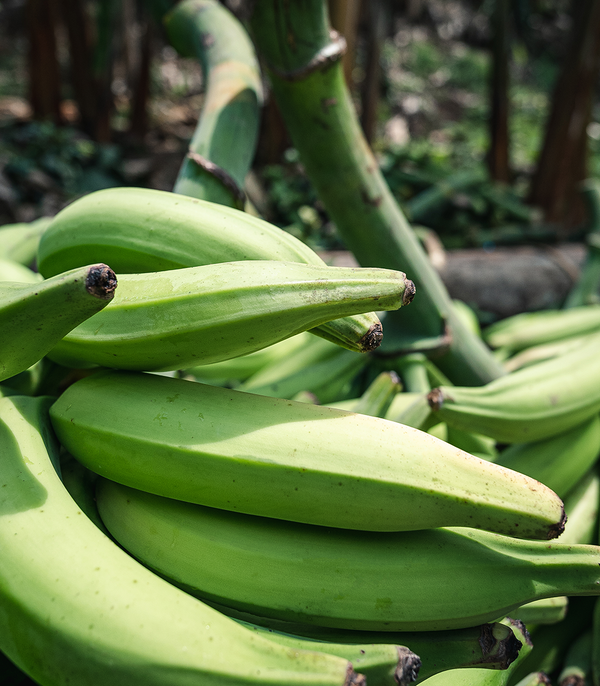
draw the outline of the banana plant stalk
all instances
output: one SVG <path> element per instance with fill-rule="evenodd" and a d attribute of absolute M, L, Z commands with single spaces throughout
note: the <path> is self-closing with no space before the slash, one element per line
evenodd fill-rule
<path fill-rule="evenodd" d="M 299 152 L 308 176 L 347 245 L 362 266 L 373 265 L 404 270 L 415 281 L 418 296 L 412 311 L 384 317 L 385 336 L 379 352 L 392 355 L 420 349 L 434 349 L 437 354 L 436 363 L 456 384 L 481 385 L 505 373 L 486 347 L 458 318 L 444 284 L 430 262 L 387 185 L 363 134 L 344 77 L 341 61 L 345 40 L 330 29 L 325 0 L 309 0 L 291 3 L 284 0 L 256 0 L 249 21 L 255 45 L 268 70 L 272 89 L 294 144 Z"/>
<path fill-rule="evenodd" d="M 263 98 L 260 73 L 252 42 L 240 22 L 218 0 L 182 0 L 166 15 L 164 21 L 168 37 L 173 47 L 183 56 L 197 58 L 202 66 L 206 89 L 202 111 L 185 159 L 181 167 L 173 191 L 177 193 L 242 209 L 246 200 L 243 190 L 244 180 L 254 156 L 258 134 L 260 113 Z"/>

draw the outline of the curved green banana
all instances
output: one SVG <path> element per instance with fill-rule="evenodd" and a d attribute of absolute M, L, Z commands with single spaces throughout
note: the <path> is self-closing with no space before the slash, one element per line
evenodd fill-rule
<path fill-rule="evenodd" d="M 5 281 L 10 281 L 26 283 L 39 283 L 43 278 L 40 274 L 19 262 L 10 259 L 0 258 L 0 282 Z"/>
<path fill-rule="evenodd" d="M 58 457 L 46 414 L 51 398 L 0 398 L 0 443 L 2 451 L 0 505 L 0 649 L 21 669 L 43 686 L 82 684 L 93 686 L 188 686 L 199 683 L 215 686 L 269 685 L 274 686 L 339 686 L 362 683 L 346 660 L 323 654 L 292 652 L 253 633 L 148 571 L 105 536 L 81 511 L 63 486 L 51 462 Z"/>
<path fill-rule="evenodd" d="M 573 642 L 566 653 L 563 666 L 558 677 L 557 686 L 585 686 L 591 674 L 592 668 L 592 654 L 594 647 L 594 637 L 593 626 L 586 630 L 576 639 Z"/>
<path fill-rule="evenodd" d="M 506 348 L 514 353 L 529 347 L 589 333 L 600 331 L 600 305 L 587 305 L 564 310 L 543 310 L 518 314 L 500 321 L 487 327 L 483 333 L 484 340 L 493 348 Z"/>
<path fill-rule="evenodd" d="M 472 668 L 487 670 L 504 670 L 518 658 L 522 643 L 513 630 L 513 623 L 505 620 L 461 629 L 407 632 L 377 631 L 361 631 L 323 627 L 316 625 L 300 624 L 254 615 L 229 608 L 217 603 L 210 604 L 234 619 L 276 631 L 327 643 L 352 645 L 365 644 L 392 644 L 406 646 L 420 657 L 421 661 L 417 682 L 421 683 L 425 679 L 442 671 L 461 668 Z"/>
<path fill-rule="evenodd" d="M 10 378 L 34 365 L 51 350 L 53 346 L 78 325 L 107 306 L 113 297 L 117 283 L 114 272 L 104 264 L 96 264 L 72 270 L 38 283 L 0 282 L 0 381 Z"/>
<path fill-rule="evenodd" d="M 341 657 L 349 661 L 353 667 L 366 677 L 369 686 L 406 686 L 416 681 L 421 667 L 421 660 L 417 655 L 406 647 L 389 643 L 369 644 L 351 643 L 339 643 L 328 641 L 320 641 L 300 637 L 266 628 L 259 625 L 240 621 L 243 626 L 259 635 L 263 635 L 274 642 L 295 650 L 314 650 Z"/>
<path fill-rule="evenodd" d="M 206 365 L 201 365 L 183 370 L 183 375 L 192 377 L 199 381 L 219 385 L 225 385 L 229 384 L 238 385 L 260 371 L 284 359 L 293 359 L 314 341 L 320 343 L 324 343 L 324 339 L 312 336 L 306 331 L 283 340 L 278 343 L 245 355 Z"/>
<path fill-rule="evenodd" d="M 52 221 L 52 217 L 43 217 L 28 223 L 19 223 L 0 226 L 0 257 L 18 262 L 26 266 L 30 266 L 35 262 L 38 248 L 41 237 Z M 76 267 L 80 267 L 98 261 L 91 260 L 65 269 L 59 269 L 53 276 Z"/>
<path fill-rule="evenodd" d="M 508 372 L 512 372 L 524 367 L 564 355 L 569 354 L 572 350 L 576 350 L 587 339 L 591 339 L 598 336 L 596 332 L 566 338 L 553 342 L 533 346 L 526 348 L 504 361 L 504 365 Z"/>
<path fill-rule="evenodd" d="M 160 271 L 242 260 L 274 260 L 325 266 L 324 261 L 310 248 L 287 232 L 261 219 L 230 207 L 165 191 L 126 187 L 101 190 L 82 197 L 59 212 L 40 241 L 38 253 L 38 269 L 45 277 L 82 265 L 90 255 L 96 255 L 93 261 L 106 261 L 119 274 Z M 362 313 L 319 325 L 313 332 L 346 347 L 362 352 L 377 348 L 382 338 L 381 322 L 373 312 Z"/>
<path fill-rule="evenodd" d="M 441 386 L 429 393 L 429 403 L 438 420 L 468 431 L 484 434 L 501 442 L 512 443 L 531 442 L 551 437 L 566 431 L 592 417 L 600 411 L 600 334 L 584 339 L 582 343 L 566 355 L 541 362 L 530 367 L 520 369 L 480 387 Z"/>
<path fill-rule="evenodd" d="M 414 530 L 447 525 L 470 525 L 528 538 L 554 538 L 564 527 L 562 502 L 553 492 L 535 480 L 463 452 L 423 432 L 385 420 L 326 407 L 263 396 L 150 374 L 103 371 L 73 383 L 58 399 L 51 409 L 52 423 L 63 446 L 89 469 L 116 481 L 165 496 L 246 513 L 336 527 L 380 531 Z"/>
<path fill-rule="evenodd" d="M 600 595 L 600 551 L 594 546 L 574 546 L 512 538 L 468 528 L 440 528 L 398 533 L 366 532 L 329 528 L 231 512 L 166 498 L 101 479 L 96 491 L 99 514 L 113 537 L 131 554 L 159 574 L 195 596 L 233 608 L 283 620 L 358 630 L 397 631 L 441 630 L 467 627 L 501 618 L 528 601 L 559 595 Z"/>
<path fill-rule="evenodd" d="M 585 544 L 598 544 L 599 513 L 600 507 L 600 475 L 596 466 L 581 479 L 575 487 L 571 489 L 565 498 L 565 511 L 567 515 L 567 522 L 560 539 L 562 543 Z"/>
<path fill-rule="evenodd" d="M 511 617 L 519 620 L 528 625 L 536 625 L 553 624 L 563 620 L 568 610 L 568 596 L 558 596 L 556 597 L 546 598 L 530 602 L 523 605 L 511 612 Z"/>
<path fill-rule="evenodd" d="M 496 463 L 527 475 L 543 483 L 554 491 L 562 498 L 567 494 L 595 463 L 600 453 L 600 415 L 596 414 L 592 417 L 560 434 L 533 443 L 515 443 L 503 450 L 496 459 Z"/>
<path fill-rule="evenodd" d="M 396 309 L 411 302 L 415 287 L 402 272 L 379 269 L 355 269 L 273 261 L 254 260 L 214 264 L 159 272 L 119 275 L 120 287 L 111 306 L 72 331 L 48 354 L 53 361 L 73 367 L 93 364 L 124 369 L 163 371 L 216 362 L 255 351 L 333 319 L 370 310 L 375 302 L 380 309 Z"/>

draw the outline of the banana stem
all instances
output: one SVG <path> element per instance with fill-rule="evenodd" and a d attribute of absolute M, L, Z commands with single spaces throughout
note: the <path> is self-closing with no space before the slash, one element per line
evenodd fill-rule
<path fill-rule="evenodd" d="M 319 0 L 291 4 L 283 0 L 256 0 L 250 21 L 255 44 L 267 64 L 273 91 L 295 146 L 299 151 L 308 176 L 349 248 L 362 266 L 375 265 L 404 270 L 414 280 L 419 294 L 418 305 L 400 316 L 386 315 L 384 323 L 385 334 L 381 351 L 391 353 L 422 347 L 423 339 L 448 339 L 448 349 L 438 358 L 438 365 L 453 381 L 468 385 L 481 385 L 505 373 L 483 343 L 467 329 L 456 315 L 446 288 L 430 262 L 385 182 L 361 130 L 344 77 L 340 58 L 344 50 L 344 39 L 330 30 L 325 1 Z"/>
<path fill-rule="evenodd" d="M 245 198 L 243 190 L 244 180 L 254 156 L 259 126 L 259 116 L 262 103 L 262 89 L 259 70 L 252 43 L 242 25 L 221 3 L 214 0 L 183 0 L 165 18 L 164 22 L 170 42 L 184 56 L 197 57 L 201 63 L 206 87 L 204 105 L 186 157 L 181 167 L 173 191 L 177 193 L 243 209 Z"/>

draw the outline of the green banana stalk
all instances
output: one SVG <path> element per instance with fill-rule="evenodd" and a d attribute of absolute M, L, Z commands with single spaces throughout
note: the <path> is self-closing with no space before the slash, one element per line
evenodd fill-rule
<path fill-rule="evenodd" d="M 240 686 L 258 683 L 273 686 L 347 686 L 365 683 L 346 660 L 321 653 L 290 651 L 250 631 L 151 573 L 111 541 L 81 511 L 64 487 L 55 470 L 58 448 L 52 436 L 47 414 L 51 398 L 0 398 L 1 489 L 0 504 L 0 650 L 35 681 L 46 686 L 65 686 L 69 684 L 92 684 L 96 686 L 185 686 L 198 682 L 215 686 Z"/>
<path fill-rule="evenodd" d="M 319 642 L 321 651 L 341 650 L 343 645 L 348 650 L 353 650 L 358 646 L 383 646 L 382 658 L 387 655 L 390 661 L 388 670 L 393 667 L 391 647 L 410 646 L 410 650 L 419 656 L 421 663 L 415 683 L 419 683 L 433 675 L 446 670 L 461 668 L 474 668 L 488 670 L 505 670 L 518 657 L 522 644 L 508 624 L 498 622 L 488 623 L 478 626 L 452 630 L 408 632 L 394 632 L 356 631 L 295 624 L 252 615 L 213 604 L 227 615 L 247 625 L 279 635 L 293 636 L 297 639 L 306 639 Z M 366 674 L 369 685 L 373 675 Z M 361 674 L 366 672 L 361 663 Z"/>
<path fill-rule="evenodd" d="M 67 334 L 78 325 L 107 306 L 112 300 L 117 284 L 114 272 L 106 264 L 94 264 L 72 270 L 38 283 L 0 282 L 0 382 L 26 370 L 40 360 Z"/>
<path fill-rule="evenodd" d="M 29 267 L 35 262 L 38 247 L 41 237 L 52 221 L 52 217 L 43 217 L 28 223 L 19 223 L 0 226 L 0 258 L 11 260 Z M 74 267 L 80 267 L 98 261 L 92 260 L 74 265 Z M 73 267 L 69 268 L 60 270 L 53 275 L 69 270 Z"/>
<path fill-rule="evenodd" d="M 371 416 L 384 418 L 394 398 L 402 389 L 402 385 L 400 380 L 396 373 L 392 371 L 384 371 L 379 374 L 369 385 L 365 391 L 352 408 L 352 411 L 357 413 Z"/>
<path fill-rule="evenodd" d="M 568 493 L 595 463 L 600 453 L 600 415 L 596 414 L 592 417 L 560 434 L 542 440 L 529 443 L 515 443 L 504 449 L 494 462 L 503 466 L 520 472 L 543 483 L 554 491 L 562 498 Z"/>
<path fill-rule="evenodd" d="M 219 204 L 159 190 L 124 187 L 97 191 L 80 198 L 59 212 L 40 241 L 37 257 L 39 271 L 46 277 L 82 265 L 89 255 L 96 255 L 93 261 L 101 260 L 111 264 L 118 274 L 138 273 L 170 270 L 224 262 L 255 260 L 273 260 L 304 263 L 322 267 L 326 264 L 313 250 L 290 234 L 257 217 Z M 381 323 L 375 313 L 367 312 L 341 318 L 318 326 L 313 332 L 345 347 L 362 352 L 376 348 L 382 341 Z"/>
<path fill-rule="evenodd" d="M 483 337 L 487 344 L 494 348 L 504 348 L 514 353 L 533 346 L 557 341 L 576 336 L 600 331 L 600 305 L 587 305 L 564 310 L 544 310 L 522 313 L 504 319 L 491 325 L 484 330 Z"/>
<path fill-rule="evenodd" d="M 233 608 L 283 620 L 337 628 L 383 631 L 423 631 L 462 628 L 493 621 L 532 600 L 560 595 L 596 595 L 600 593 L 600 550 L 595 546 L 575 546 L 512 538 L 470 528 L 439 528 L 408 532 L 365 532 L 310 525 L 216 509 L 159 496 L 101 479 L 96 491 L 99 514 L 113 537 L 133 556 L 165 578 L 195 596 Z"/>
<path fill-rule="evenodd" d="M 506 618 L 505 622 L 511 627 L 522 646 L 516 659 L 504 670 L 466 669 L 462 668 L 452 669 L 437 673 L 431 677 L 419 683 L 428 686 L 506 686 L 511 683 L 512 676 L 520 664 L 531 653 L 533 646 L 529 633 L 521 621 Z"/>
<path fill-rule="evenodd" d="M 468 431 L 484 434 L 502 442 L 510 443 L 531 442 L 549 438 L 568 430 L 597 414 L 600 409 L 600 358 L 598 351 L 600 336 L 596 335 L 587 339 L 566 355 L 541 362 L 535 365 L 518 370 L 480 387 L 440 386 L 429 393 L 429 404 L 438 420 Z"/>
<path fill-rule="evenodd" d="M 415 287 L 404 273 L 380 269 L 355 269 L 273 261 L 254 260 L 214 264 L 159 272 L 119 275 L 120 288 L 110 307 L 73 330 L 54 347 L 48 357 L 59 363 L 74 367 L 94 364 L 113 368 L 155 371 L 167 371 L 216 362 L 255 351 L 336 318 L 369 311 L 375 302 L 380 309 L 396 309 L 411 302 Z"/>
<path fill-rule="evenodd" d="M 558 686 L 584 686 L 591 675 L 592 667 L 593 635 L 593 628 L 590 627 L 579 636 L 571 645 L 566 654 L 562 668 L 558 677 Z"/>
<path fill-rule="evenodd" d="M 404 646 L 389 644 L 355 644 L 337 643 L 329 641 L 319 641 L 304 638 L 262 627 L 258 625 L 240 621 L 243 626 L 250 630 L 292 650 L 312 650 L 341 657 L 347 660 L 366 677 L 369 686 L 406 686 L 416 681 L 421 665 L 420 657 Z"/>
<path fill-rule="evenodd" d="M 414 353 L 398 357 L 395 361 L 395 370 L 400 374 L 404 386 L 408 392 L 426 393 L 430 391 L 431 387 L 427 373 L 425 362 L 426 358 L 424 354 L 420 353 Z"/>
<path fill-rule="evenodd" d="M 552 491 L 530 478 L 466 454 L 425 433 L 386 420 L 322 406 L 290 401 L 150 374 L 104 371 L 72 383 L 51 408 L 52 423 L 63 447 L 89 469 L 110 479 L 164 496 L 245 513 L 335 527 L 376 531 L 416 530 L 447 525 L 471 525 L 521 537 L 548 539 L 558 536 L 564 525 L 563 503 Z"/>

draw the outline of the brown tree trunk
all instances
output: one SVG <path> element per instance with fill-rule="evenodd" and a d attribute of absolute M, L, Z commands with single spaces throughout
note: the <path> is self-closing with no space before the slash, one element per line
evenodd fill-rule
<path fill-rule="evenodd" d="M 129 133 L 138 140 L 142 140 L 147 132 L 148 128 L 148 104 L 150 92 L 150 76 L 152 56 L 152 28 L 149 19 L 146 15 L 141 22 L 142 35 L 139 46 L 139 58 L 135 75 L 132 86 L 131 115 Z"/>
<path fill-rule="evenodd" d="M 60 73 L 56 49 L 56 8 L 53 0 L 27 0 L 26 9 L 26 21 L 29 46 L 28 58 L 29 96 L 34 118 L 39 119 L 49 119 L 58 124 L 61 123 L 60 104 L 61 100 Z"/>
<path fill-rule="evenodd" d="M 496 0 L 492 24 L 492 65 L 490 85 L 491 114 L 490 121 L 490 148 L 488 158 L 488 165 L 491 178 L 496 181 L 506 183 L 510 182 L 509 141 L 509 19 L 510 0 Z"/>
<path fill-rule="evenodd" d="M 95 122 L 97 114 L 96 89 L 92 71 L 92 42 L 90 20 L 86 12 L 82 0 L 59 0 L 61 9 L 62 19 L 66 28 L 69 42 L 70 64 L 71 77 L 74 96 L 78 106 L 80 117 L 80 126 L 88 135 L 93 136 L 96 128 Z"/>
<path fill-rule="evenodd" d="M 564 66 L 557 82 L 553 98 L 544 141 L 530 189 L 529 202 L 542 208 L 546 221 L 564 225 L 565 234 L 581 224 L 585 217 L 585 209 L 579 188 L 580 183 L 587 177 L 587 127 L 590 121 L 595 88 L 600 72 L 600 0 L 573 0 L 572 7 L 573 24 L 568 50 L 564 60 Z"/>

